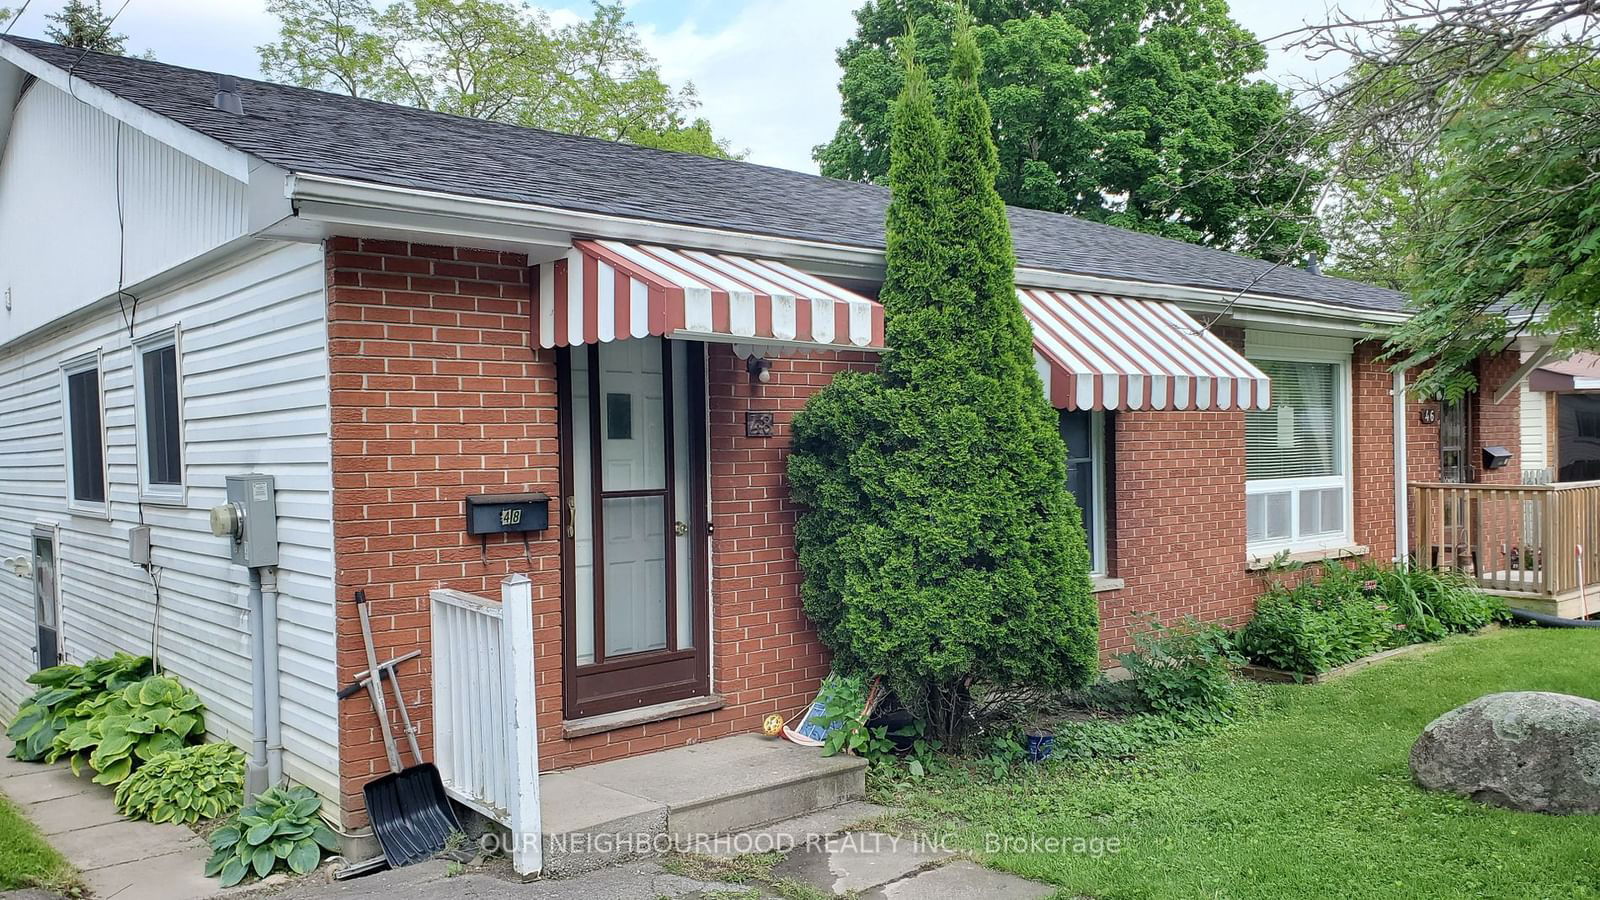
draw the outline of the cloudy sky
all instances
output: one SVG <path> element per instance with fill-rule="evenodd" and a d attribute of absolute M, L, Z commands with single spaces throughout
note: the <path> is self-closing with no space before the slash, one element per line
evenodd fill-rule
<path fill-rule="evenodd" d="M 694 81 L 714 129 L 755 162 L 814 172 L 810 148 L 830 138 L 838 121 L 837 65 L 833 54 L 854 30 L 853 10 L 862 0 L 629 0 L 630 13 L 671 82 Z M 114 28 L 127 35 L 130 52 L 153 51 L 162 62 L 248 76 L 260 75 L 255 48 L 276 36 L 276 20 L 265 11 L 265 0 L 129 0 Z M 1233 0 L 1234 17 L 1263 38 L 1328 18 L 1324 0 Z M 1274 46 L 1268 76 L 1283 82 L 1319 75 L 1318 65 Z M 45 14 L 58 8 L 61 0 L 33 0 L 13 32 L 42 38 Z M 556 22 L 588 15 L 588 0 L 547 0 L 541 4 Z M 1359 13 L 1375 5 L 1375 0 L 1352 0 L 1344 6 Z M 120 0 L 102 0 L 108 13 L 120 7 Z M 21 0 L 0 0 L 0 4 L 16 6 Z"/>

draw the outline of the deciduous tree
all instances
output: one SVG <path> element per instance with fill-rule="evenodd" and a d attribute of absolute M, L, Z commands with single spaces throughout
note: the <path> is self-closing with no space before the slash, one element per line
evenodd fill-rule
<path fill-rule="evenodd" d="M 264 73 L 285 82 L 462 115 L 711 156 L 734 157 L 726 142 L 715 137 L 708 121 L 691 116 L 698 104 L 692 83 L 676 89 L 661 79 L 657 63 L 643 45 L 621 4 L 596 3 L 590 19 L 556 29 L 544 12 L 510 0 L 400 0 L 380 10 L 371 0 L 269 0 L 268 9 L 280 19 L 279 40 L 259 48 Z"/>
<path fill-rule="evenodd" d="M 993 112 L 992 135 L 998 149 L 997 187 L 1007 203 L 1075 214 L 1166 236 L 1278 259 L 1321 251 L 1325 245 L 1315 230 L 1312 204 L 1321 175 L 1305 152 L 1309 121 L 1292 107 L 1286 92 L 1258 79 L 1266 54 L 1253 36 L 1230 18 L 1225 0 L 975 0 L 976 35 L 986 61 L 980 87 Z M 814 151 L 825 175 L 858 180 L 882 180 L 887 172 L 891 106 L 903 74 L 892 58 L 891 43 L 910 26 L 923 46 L 945 48 L 960 5 L 956 0 L 872 0 L 857 13 L 858 33 L 839 52 L 843 119 L 833 140 Z M 950 53 L 934 48 L 926 61 L 936 78 L 948 69 Z"/>

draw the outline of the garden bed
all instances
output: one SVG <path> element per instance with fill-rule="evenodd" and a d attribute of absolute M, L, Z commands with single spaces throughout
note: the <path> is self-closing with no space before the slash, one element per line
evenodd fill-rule
<path fill-rule="evenodd" d="M 1240 675 L 1253 681 L 1269 684 L 1299 683 L 1304 684 L 1316 684 L 1334 680 L 1398 656 L 1409 655 L 1439 648 L 1438 643 L 1423 643 L 1402 646 L 1375 653 L 1319 673 L 1305 674 L 1258 664 L 1248 664 L 1240 668 Z"/>

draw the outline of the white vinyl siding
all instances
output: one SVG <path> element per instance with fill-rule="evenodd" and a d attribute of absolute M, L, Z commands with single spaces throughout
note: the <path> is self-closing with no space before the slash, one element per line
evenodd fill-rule
<path fill-rule="evenodd" d="M 33 82 L 20 98 L 0 155 L 0 295 L 10 290 L 10 309 L 0 303 L 0 343 L 7 342 L 114 293 L 120 283 L 135 284 L 245 234 L 247 221 L 245 184 L 131 128 L 44 82 Z"/>
<path fill-rule="evenodd" d="M 1545 392 L 1530 390 L 1526 378 L 1520 385 L 1520 455 L 1524 481 L 1537 482 L 1551 480 L 1543 470 L 1552 465 L 1548 452 L 1548 431 L 1547 406 L 1548 396 Z M 1525 351 L 1522 355 L 1524 363 L 1528 355 Z"/>
<path fill-rule="evenodd" d="M 1264 411 L 1246 411 L 1246 513 L 1248 554 L 1253 557 L 1269 556 L 1279 552 L 1321 549 L 1351 544 L 1351 460 L 1350 352 L 1343 346 L 1328 346 L 1325 339 L 1252 332 L 1247 343 L 1247 357 L 1271 378 L 1271 407 Z"/>
<path fill-rule="evenodd" d="M 155 622 L 153 580 L 128 560 L 128 529 L 142 521 L 152 527 L 152 554 L 160 597 L 160 659 L 165 668 L 198 691 L 207 706 L 207 728 L 214 736 L 248 746 L 251 696 L 246 570 L 231 563 L 228 544 L 209 533 L 208 510 L 224 501 L 224 476 L 252 471 L 275 476 L 279 509 L 281 685 L 286 768 L 292 778 L 337 801 L 338 783 L 327 364 L 323 256 L 315 244 L 263 244 L 259 249 L 168 293 L 139 298 L 133 340 L 181 326 L 182 415 L 187 493 L 180 505 L 140 504 L 133 345 L 126 322 L 114 303 L 65 330 L 0 347 L 0 560 L 29 552 L 28 535 L 37 523 L 59 527 L 63 652 L 70 663 L 120 650 L 148 654 Z M 61 361 L 97 349 L 102 352 L 109 518 L 68 514 Z M 33 606 L 29 581 L 0 571 L 0 715 L 9 714 L 29 689 L 22 679 L 33 670 Z"/>

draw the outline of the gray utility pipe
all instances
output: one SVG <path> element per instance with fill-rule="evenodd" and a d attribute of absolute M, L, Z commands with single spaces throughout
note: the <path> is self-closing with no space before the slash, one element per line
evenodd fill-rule
<path fill-rule="evenodd" d="M 252 723 L 251 753 L 247 762 L 246 781 L 247 801 L 267 789 L 281 784 L 283 776 L 279 678 L 277 583 L 275 566 L 250 568 L 248 615 L 251 645 Z"/>
<path fill-rule="evenodd" d="M 283 746 L 281 730 L 279 631 L 278 596 L 276 566 L 261 567 L 262 623 L 262 646 L 265 658 L 264 663 L 266 718 L 265 727 L 267 776 L 270 786 L 280 786 L 283 782 Z"/>

